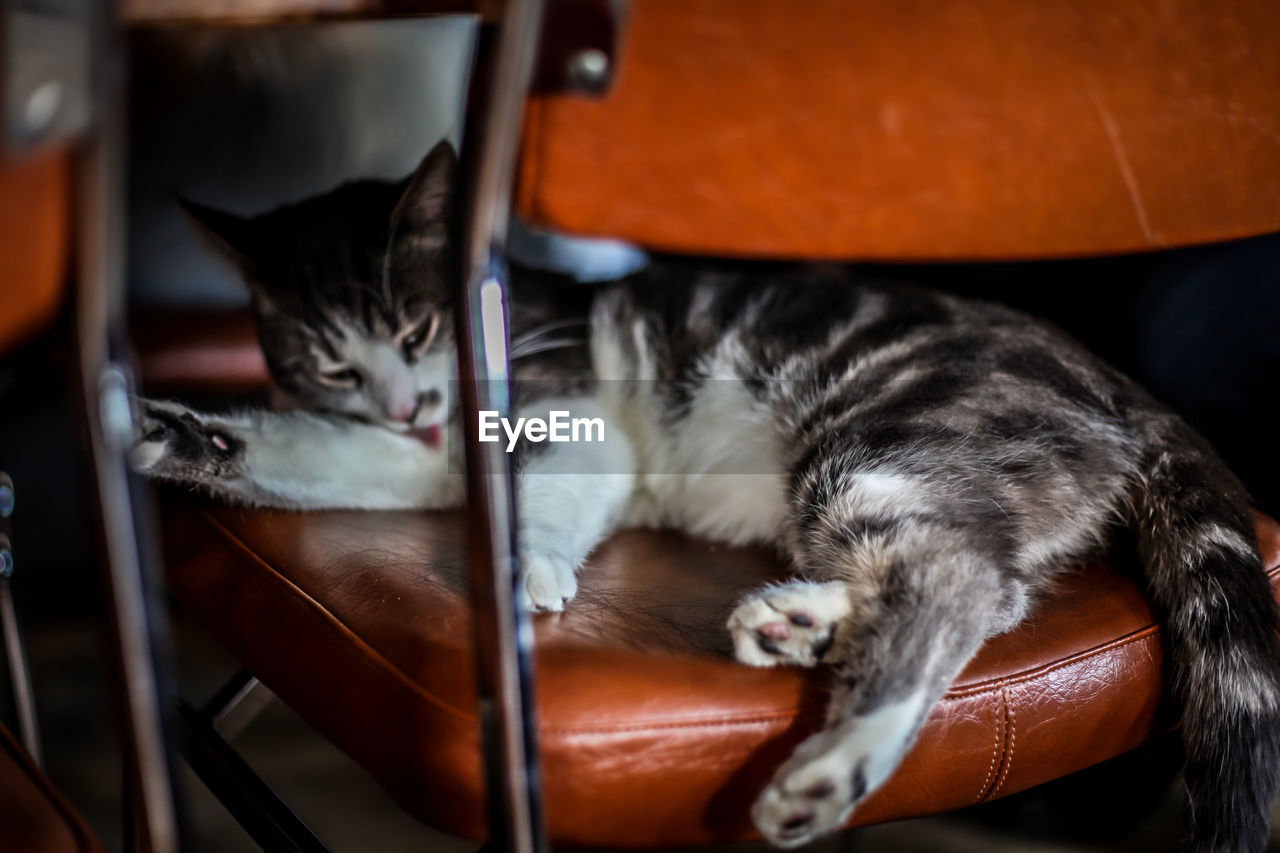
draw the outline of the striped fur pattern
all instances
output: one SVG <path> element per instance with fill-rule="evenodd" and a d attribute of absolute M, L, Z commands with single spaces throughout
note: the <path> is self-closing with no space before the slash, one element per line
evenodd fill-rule
<path fill-rule="evenodd" d="M 843 825 L 860 801 L 892 775 L 929 712 L 983 641 L 1016 625 L 1055 576 L 1104 549 L 1122 527 L 1135 531 L 1148 593 L 1164 619 L 1170 650 L 1170 689 L 1181 707 L 1193 850 L 1256 851 L 1264 846 L 1280 747 L 1280 624 L 1252 535 L 1247 496 L 1204 441 L 1137 387 L 1052 328 L 1010 310 L 822 268 L 657 260 L 625 281 L 590 289 L 565 284 L 549 299 L 544 274 L 522 273 L 515 282 L 516 371 L 521 414 L 564 408 L 600 418 L 616 440 L 602 446 L 521 447 L 524 603 L 537 610 L 560 610 L 576 593 L 576 572 L 602 538 L 618 526 L 670 526 L 732 542 L 772 545 L 789 559 L 796 580 L 752 592 L 727 622 L 737 658 L 749 665 L 829 666 L 833 687 L 826 724 L 781 767 L 751 809 L 757 827 L 775 844 L 794 847 Z M 441 427 L 459 444 L 445 391 L 452 320 L 442 272 L 449 267 L 442 222 L 451 154 L 436 151 L 404 185 L 355 184 L 298 207 L 230 226 L 208 210 L 196 213 L 239 259 L 253 285 L 263 343 L 275 378 L 312 414 L 212 416 L 143 400 L 137 466 L 239 502 L 283 506 L 443 506 L 461 500 L 461 487 L 439 448 L 410 438 L 414 429 Z M 271 262 L 254 260 L 255 239 L 295 246 L 288 221 L 307 225 L 316 256 L 290 249 Z M 333 387 L 343 369 L 360 374 L 358 385 Z M 392 453 L 403 465 L 374 464 Z"/>

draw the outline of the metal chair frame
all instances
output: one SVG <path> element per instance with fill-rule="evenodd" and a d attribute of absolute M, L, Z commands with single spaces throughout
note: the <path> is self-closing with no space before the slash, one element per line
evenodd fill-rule
<path fill-rule="evenodd" d="M 11 582 L 15 567 L 10 517 L 16 501 L 15 485 L 8 474 L 0 470 L 0 634 L 7 664 L 19 738 L 23 747 L 39 767 L 43 765 L 37 715 L 29 666 L 13 600 Z"/>
<path fill-rule="evenodd" d="M 113 4 L 89 4 L 87 15 L 92 114 L 77 143 L 77 268 L 76 319 L 83 395 L 105 546 L 109 617 L 115 637 L 125 721 L 127 850 L 175 853 L 187 845 L 175 767 L 176 744 L 196 773 L 264 850 L 327 851 L 323 843 L 278 798 L 228 743 L 271 697 L 251 674 L 241 672 L 200 711 L 175 702 L 149 494 L 126 465 L 133 434 L 131 403 L 134 382 L 125 340 L 124 58 Z M 509 457 L 495 445 L 478 442 L 478 410 L 497 410 L 503 417 L 511 413 L 507 274 L 503 258 L 523 105 L 531 86 L 600 91 L 608 82 L 612 44 L 599 44 L 600 14 L 614 33 L 619 0 L 508 0 L 496 20 L 480 27 L 461 149 L 460 194 L 457 332 L 466 465 L 480 716 L 485 754 L 490 849 L 533 853 L 547 849 L 541 802 L 533 706 L 532 629 L 514 594 L 519 571 L 514 479 Z M 539 50 L 547 13 L 559 24 L 591 12 L 596 16 L 579 41 L 559 30 L 555 44 Z"/>

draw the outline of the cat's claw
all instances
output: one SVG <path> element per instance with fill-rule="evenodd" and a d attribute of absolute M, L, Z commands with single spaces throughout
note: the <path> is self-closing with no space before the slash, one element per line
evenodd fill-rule
<path fill-rule="evenodd" d="M 821 583 L 796 581 L 755 591 L 748 595 L 731 614 L 728 625 L 739 662 L 757 666 L 793 665 L 814 666 L 821 662 L 829 662 L 839 626 L 850 614 L 849 598 L 843 584 L 836 582 Z"/>
<path fill-rule="evenodd" d="M 523 555 L 523 574 L 519 589 L 521 600 L 526 609 L 533 611 L 557 612 L 564 610 L 566 604 L 577 594 L 577 584 L 575 566 L 568 560 L 558 555 L 540 550 L 530 550 Z"/>

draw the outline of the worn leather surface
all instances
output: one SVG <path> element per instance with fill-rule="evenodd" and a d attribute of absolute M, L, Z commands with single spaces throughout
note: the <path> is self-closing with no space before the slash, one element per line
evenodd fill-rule
<path fill-rule="evenodd" d="M 129 328 L 144 389 L 150 394 L 179 393 L 209 394 L 263 392 L 270 388 L 270 380 L 251 313 L 246 309 L 220 311 L 198 310 L 155 310 L 136 313 L 130 316 Z"/>
<path fill-rule="evenodd" d="M 69 254 L 70 188 L 66 151 L 58 150 L 35 155 L 19 156 L 0 155 L 0 351 L 7 351 L 41 330 L 53 319 L 65 290 Z"/>
<path fill-rule="evenodd" d="M 16 853 L 100 853 L 102 848 L 81 819 L 5 728 L 0 725 L 0 850 Z"/>
<path fill-rule="evenodd" d="M 579 234 L 618 237 L 663 250 L 747 256 L 862 259 L 1000 259 L 1122 252 L 1219 240 L 1280 229 L 1280 50 L 1280 5 L 1270 0 L 1062 0 L 1052 3 L 999 0 L 939 3 L 915 0 L 639 0 L 631 4 L 615 86 L 603 101 L 577 96 L 536 97 L 527 114 L 518 189 L 519 208 L 533 221 Z"/>
<path fill-rule="evenodd" d="M 461 514 L 258 511 L 166 500 L 169 584 L 176 597 L 251 670 L 312 724 L 365 766 L 407 810 L 450 832 L 479 838 L 485 831 Z M 754 796 L 796 743 L 819 726 L 824 702 L 823 671 L 749 668 L 732 662 L 723 624 L 742 591 L 781 574 L 779 566 L 765 554 L 664 532 L 630 531 L 613 536 L 596 551 L 567 612 L 535 617 L 538 713 L 551 837 L 560 845 L 658 846 L 751 838 L 747 810 Z M 1161 640 L 1145 599 L 1119 570 L 1101 565 L 1083 567 L 1039 606 L 1023 627 L 989 642 L 932 714 L 916 747 L 890 782 L 857 811 L 855 824 L 951 810 L 1028 788 L 1119 754 L 1173 723 L 1162 707 Z M 1280 526 L 1260 517 L 1257 530 L 1274 584 L 1280 571 Z"/>

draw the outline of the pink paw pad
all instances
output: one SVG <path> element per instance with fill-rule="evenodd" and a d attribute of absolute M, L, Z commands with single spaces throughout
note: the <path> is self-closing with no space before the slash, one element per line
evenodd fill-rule
<path fill-rule="evenodd" d="M 776 640 L 784 640 L 789 639 L 791 635 L 791 631 L 788 625 L 784 622 L 772 622 L 761 625 L 757 629 L 758 634 L 764 637 Z"/>

